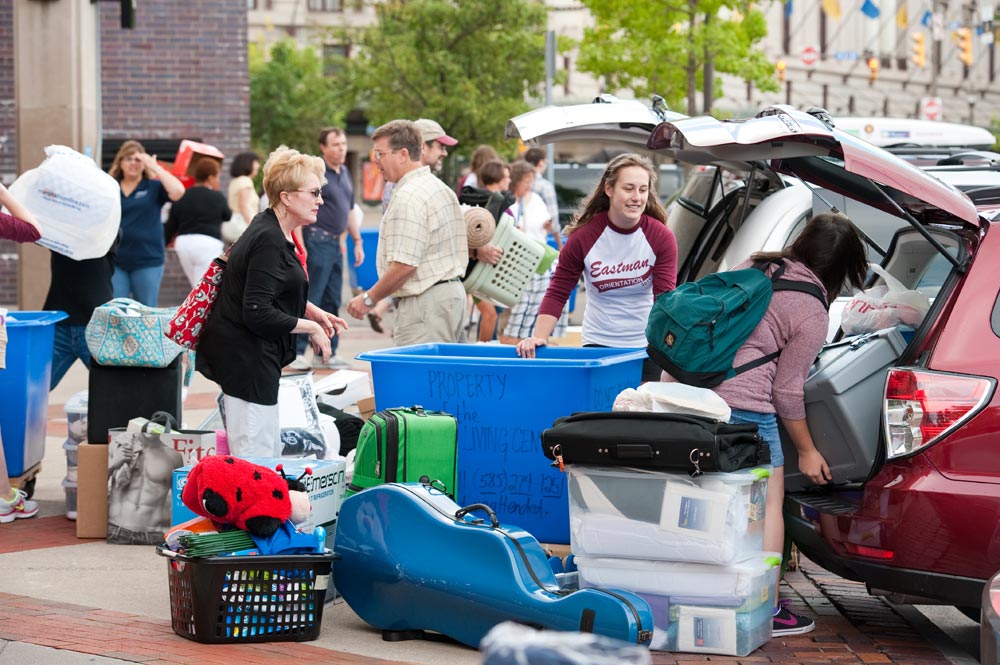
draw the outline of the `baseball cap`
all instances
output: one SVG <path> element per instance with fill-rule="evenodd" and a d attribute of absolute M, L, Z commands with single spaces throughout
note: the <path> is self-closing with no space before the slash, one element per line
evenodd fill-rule
<path fill-rule="evenodd" d="M 433 120 L 421 118 L 414 123 L 420 132 L 422 141 L 425 143 L 435 140 L 446 146 L 453 146 L 458 143 L 457 139 L 447 135 L 440 124 Z"/>

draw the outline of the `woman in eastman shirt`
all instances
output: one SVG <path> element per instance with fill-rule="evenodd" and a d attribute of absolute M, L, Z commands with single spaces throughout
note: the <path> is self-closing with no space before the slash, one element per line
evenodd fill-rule
<path fill-rule="evenodd" d="M 327 359 L 331 352 L 330 339 L 335 333 L 348 329 L 345 321 L 307 302 L 307 276 L 296 254 L 291 231 L 316 221 L 324 169 L 323 159 L 305 155 L 283 146 L 272 152 L 264 167 L 263 185 L 271 207 L 257 215 L 233 248 L 215 306 L 203 332 L 196 357 L 198 370 L 221 385 L 229 447 L 235 456 L 280 457 L 281 451 L 277 399 L 281 369 L 295 358 L 295 333 L 307 333 L 316 353 Z"/>
<path fill-rule="evenodd" d="M 568 237 L 559 256 L 558 264 L 539 310 L 533 334 L 517 343 L 518 356 L 534 358 L 536 347 L 545 345 L 572 290 L 582 274 L 586 282 L 587 300 L 583 324 L 583 342 L 585 346 L 621 348 L 644 348 L 646 322 L 655 297 L 676 287 L 677 247 L 673 233 L 666 227 L 666 213 L 656 194 L 655 172 L 649 160 L 639 154 L 627 153 L 614 158 L 608 165 L 593 193 L 585 200 L 578 218 L 565 229 Z M 642 381 L 657 381 L 661 370 L 647 358 L 642 371 Z"/>

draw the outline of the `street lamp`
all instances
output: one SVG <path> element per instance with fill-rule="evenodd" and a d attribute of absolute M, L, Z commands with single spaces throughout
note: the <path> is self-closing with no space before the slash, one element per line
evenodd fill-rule
<path fill-rule="evenodd" d="M 968 104 L 969 112 L 969 125 L 975 125 L 974 114 L 974 108 L 979 98 L 974 94 L 968 94 L 966 100 Z"/>

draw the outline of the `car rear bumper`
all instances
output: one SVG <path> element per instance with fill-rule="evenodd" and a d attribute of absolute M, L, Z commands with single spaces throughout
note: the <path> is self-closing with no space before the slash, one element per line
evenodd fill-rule
<path fill-rule="evenodd" d="M 841 548 L 830 544 L 822 533 L 816 521 L 804 517 L 803 513 L 823 513 L 831 509 L 831 502 L 824 501 L 822 506 L 817 506 L 811 495 L 786 495 L 784 507 L 786 533 L 796 544 L 799 550 L 812 561 L 840 577 L 866 583 L 869 587 L 883 589 L 899 593 L 936 599 L 945 604 L 968 607 L 979 607 L 986 580 L 899 567 L 875 560 L 849 554 Z M 839 512 L 842 516 L 847 505 L 841 505 Z"/>

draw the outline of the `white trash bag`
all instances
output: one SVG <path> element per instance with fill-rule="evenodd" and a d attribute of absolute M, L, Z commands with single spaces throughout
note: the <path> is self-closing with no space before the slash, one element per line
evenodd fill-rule
<path fill-rule="evenodd" d="M 100 169 L 92 159 L 65 146 L 51 145 L 43 149 L 48 157 L 36 168 L 24 172 L 10 187 L 11 194 L 33 213 L 39 222 L 41 237 L 37 244 L 76 260 L 99 258 L 107 253 L 118 235 L 121 213 L 119 184 L 114 178 Z"/>
<path fill-rule="evenodd" d="M 921 324 L 930 307 L 929 297 L 919 291 L 906 289 L 899 280 L 886 272 L 881 266 L 870 264 L 871 270 L 882 278 L 882 282 L 854 296 L 843 310 L 841 326 L 845 333 L 849 335 L 870 333 L 900 325 L 905 325 L 916 328 Z"/>

